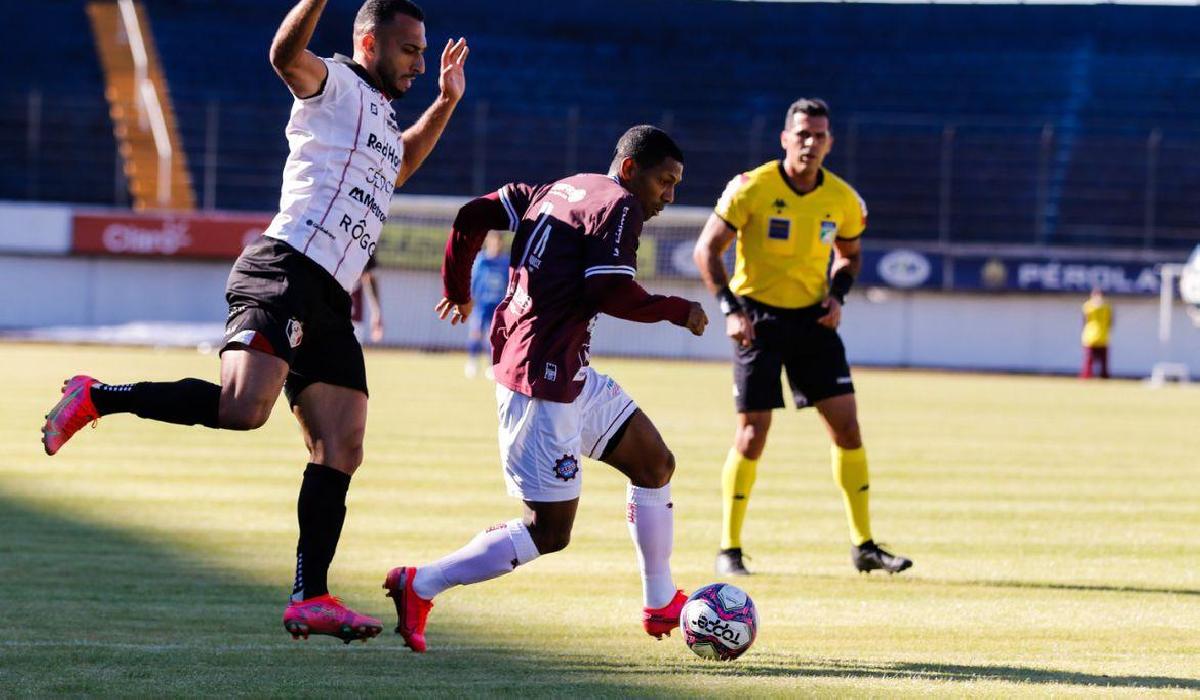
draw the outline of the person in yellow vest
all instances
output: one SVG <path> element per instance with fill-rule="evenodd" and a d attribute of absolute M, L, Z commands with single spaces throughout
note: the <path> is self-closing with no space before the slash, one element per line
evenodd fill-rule
<path fill-rule="evenodd" d="M 734 393 L 737 418 L 734 444 L 727 456 L 722 475 L 723 531 L 715 568 L 719 574 L 747 575 L 740 535 L 774 410 L 785 407 L 780 378 L 785 369 L 796 408 L 815 406 L 832 438 L 831 458 L 834 481 L 841 491 L 851 534 L 851 561 L 859 571 L 883 570 L 893 573 L 909 568 L 913 561 L 881 549 L 873 539 L 869 514 L 867 461 L 858 422 L 854 389 L 843 343 L 837 332 L 846 296 L 861 266 L 860 238 L 867 225 L 866 203 L 848 183 L 821 166 L 833 143 L 828 106 L 819 99 L 803 98 L 790 105 L 780 137 L 785 156 L 732 178 L 703 229 L 694 249 L 694 259 L 707 286 L 716 296 L 726 317 L 726 332 L 735 344 Z M 729 279 L 721 255 L 737 239 L 734 275 Z"/>
<path fill-rule="evenodd" d="M 1084 353 L 1084 361 L 1080 374 L 1080 378 L 1093 378 L 1093 368 L 1098 364 L 1100 378 L 1109 378 L 1109 338 L 1114 319 L 1112 308 L 1104 296 L 1100 288 L 1094 287 L 1088 299 L 1082 306 L 1083 321 L 1082 342 Z"/>

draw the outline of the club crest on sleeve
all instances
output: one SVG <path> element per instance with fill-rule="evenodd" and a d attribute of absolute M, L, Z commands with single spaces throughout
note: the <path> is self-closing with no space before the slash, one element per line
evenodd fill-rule
<path fill-rule="evenodd" d="M 573 455 L 565 455 L 556 461 L 553 470 L 555 477 L 563 481 L 568 481 L 575 478 L 579 471 L 579 462 Z"/>

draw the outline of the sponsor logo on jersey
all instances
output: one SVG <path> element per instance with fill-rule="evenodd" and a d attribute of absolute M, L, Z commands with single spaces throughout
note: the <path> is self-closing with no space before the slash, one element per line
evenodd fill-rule
<path fill-rule="evenodd" d="M 820 230 L 820 238 L 823 244 L 828 244 L 832 243 L 837 233 L 838 227 L 836 221 L 827 220 L 821 221 Z"/>
<path fill-rule="evenodd" d="M 308 218 L 305 223 L 313 229 L 322 233 L 331 238 L 335 238 L 334 234 L 319 223 L 316 222 Z"/>
<path fill-rule="evenodd" d="M 298 319 L 292 318 L 288 322 L 286 328 L 286 333 L 290 347 L 295 348 L 299 346 L 302 342 L 303 336 L 303 331 L 302 324 Z"/>
<path fill-rule="evenodd" d="M 614 240 L 613 255 L 615 257 L 619 256 L 619 248 L 623 233 L 624 225 L 630 208 L 626 205 L 623 209 L 616 231 Z"/>
<path fill-rule="evenodd" d="M 366 147 L 374 151 L 380 155 L 391 164 L 394 168 L 399 169 L 401 161 L 401 156 L 400 152 L 393 143 L 380 138 L 375 133 L 370 133 L 366 143 Z"/>
<path fill-rule="evenodd" d="M 579 471 L 579 463 L 577 458 L 571 455 L 565 455 L 556 461 L 553 467 L 553 472 L 556 478 L 565 481 L 573 480 L 577 475 Z"/>
<path fill-rule="evenodd" d="M 353 187 L 348 194 L 350 198 L 367 206 L 369 212 L 375 216 L 381 223 L 386 221 L 387 215 L 378 204 L 374 196 L 363 189 L 359 187 Z"/>
<path fill-rule="evenodd" d="M 524 288 L 519 285 L 515 287 L 510 305 L 510 308 L 514 308 L 519 312 L 523 313 L 529 309 L 532 303 L 532 299 Z"/>
<path fill-rule="evenodd" d="M 575 203 L 583 200 L 586 195 L 586 190 L 575 187 L 569 184 L 561 182 L 553 185 L 548 195 L 555 195 L 567 200 L 568 202 Z"/>
<path fill-rule="evenodd" d="M 773 207 L 781 212 L 786 206 L 786 201 L 781 198 L 776 198 L 773 203 Z"/>
<path fill-rule="evenodd" d="M 784 218 L 773 217 L 769 219 L 768 228 L 768 238 L 774 240 L 781 240 L 785 241 L 790 238 L 791 220 Z"/>
<path fill-rule="evenodd" d="M 384 190 L 390 193 L 395 189 L 395 177 L 376 168 L 372 167 L 367 170 L 367 184 L 377 192 Z"/>
<path fill-rule="evenodd" d="M 544 378 L 549 381 L 556 381 L 558 371 L 556 364 L 547 362 L 545 365 L 544 370 Z"/>
<path fill-rule="evenodd" d="M 386 115 L 387 126 L 393 131 L 399 133 L 401 130 L 395 112 L 389 111 Z"/>
<path fill-rule="evenodd" d="M 350 234 L 352 239 L 358 242 L 361 249 L 368 251 L 368 255 L 375 255 L 376 243 L 366 229 L 366 221 L 362 219 L 355 221 L 348 215 L 343 214 L 339 224 L 344 231 Z"/>

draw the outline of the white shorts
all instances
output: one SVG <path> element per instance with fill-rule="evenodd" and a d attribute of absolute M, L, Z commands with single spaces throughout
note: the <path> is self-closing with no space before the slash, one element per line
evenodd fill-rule
<path fill-rule="evenodd" d="M 637 410 L 636 404 L 614 380 L 587 367 L 584 388 L 572 404 L 536 399 L 497 385 L 499 451 L 508 495 L 535 502 L 557 502 L 576 499 L 581 493 L 581 456 L 600 459 L 614 435 Z"/>

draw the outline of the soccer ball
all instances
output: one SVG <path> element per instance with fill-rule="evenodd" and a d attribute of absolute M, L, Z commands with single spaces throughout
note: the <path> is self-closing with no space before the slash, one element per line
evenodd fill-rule
<path fill-rule="evenodd" d="M 747 651 L 757 637 L 758 617 L 754 603 L 744 591 L 730 584 L 714 583 L 701 588 L 691 595 L 682 609 L 680 623 L 686 645 L 699 656 L 706 659 L 727 661 L 735 659 Z"/>

